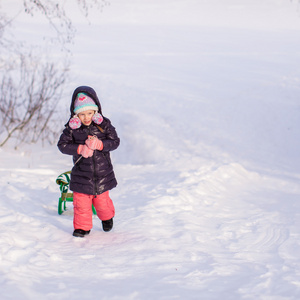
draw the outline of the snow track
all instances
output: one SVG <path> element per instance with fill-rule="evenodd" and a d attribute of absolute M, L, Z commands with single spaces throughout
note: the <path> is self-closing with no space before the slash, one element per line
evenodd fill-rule
<path fill-rule="evenodd" d="M 299 292 L 299 229 L 299 205 L 294 203 L 291 210 L 289 201 L 286 207 L 271 196 L 278 191 L 282 193 L 287 187 L 295 194 L 300 195 L 298 184 L 285 178 L 263 176 L 256 172 L 249 171 L 236 162 L 217 166 L 210 163 L 195 170 L 182 172 L 177 176 L 163 165 L 161 174 L 156 175 L 156 168 L 151 165 L 142 167 L 117 165 L 120 181 L 118 189 L 112 192 L 117 211 L 114 230 L 109 233 L 103 233 L 99 220 L 94 216 L 94 227 L 90 235 L 84 239 L 72 238 L 72 206 L 60 217 L 56 211 L 58 192 L 54 172 L 62 167 L 47 163 L 47 158 L 58 162 L 60 155 L 54 146 L 50 152 L 40 154 L 31 173 L 19 167 L 31 160 L 31 154 L 24 158 L 16 153 L 0 152 L 10 161 L 15 161 L 17 168 L 1 168 L 1 198 L 0 219 L 2 234 L 0 242 L 2 286 L 7 293 L 26 299 L 37 299 L 42 296 L 47 299 L 72 297 L 79 300 L 82 296 L 81 281 L 86 282 L 85 293 L 88 300 L 95 294 L 101 294 L 107 300 L 113 292 L 115 299 L 149 299 L 154 296 L 163 299 L 174 299 L 189 295 L 188 299 L 196 299 L 201 295 L 207 299 L 216 299 L 224 295 L 232 299 L 253 299 L 263 294 L 264 298 L 287 299 L 286 295 L 293 299 Z M 111 292 L 115 284 L 119 287 L 117 291 Z M 61 160 L 68 165 L 68 157 Z M 45 165 L 40 170 L 37 165 Z M 128 171 L 128 177 L 122 173 Z"/>

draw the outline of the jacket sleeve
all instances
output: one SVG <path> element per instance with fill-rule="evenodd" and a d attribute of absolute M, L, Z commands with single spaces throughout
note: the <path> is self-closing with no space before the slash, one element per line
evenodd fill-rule
<path fill-rule="evenodd" d="M 72 135 L 72 131 L 70 128 L 66 127 L 60 137 L 57 145 L 60 151 L 64 154 L 73 155 L 77 155 L 78 144 L 74 143 L 74 141 Z"/>
<path fill-rule="evenodd" d="M 106 135 L 105 139 L 102 140 L 103 144 L 103 152 L 107 152 L 112 151 L 118 148 L 119 144 L 120 144 L 120 140 L 118 136 L 114 126 L 113 127 L 109 120 L 108 123 L 105 129 L 105 133 Z"/>

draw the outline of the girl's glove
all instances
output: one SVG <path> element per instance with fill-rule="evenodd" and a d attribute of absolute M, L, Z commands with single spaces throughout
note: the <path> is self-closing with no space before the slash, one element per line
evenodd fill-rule
<path fill-rule="evenodd" d="M 77 153 L 81 155 L 85 158 L 91 157 L 92 156 L 94 151 L 87 146 L 88 145 L 79 145 L 77 151 Z"/>
<path fill-rule="evenodd" d="M 100 150 L 100 152 L 103 148 L 103 142 L 100 140 L 95 136 L 88 136 L 88 138 L 85 142 L 88 147 L 93 150 Z"/>

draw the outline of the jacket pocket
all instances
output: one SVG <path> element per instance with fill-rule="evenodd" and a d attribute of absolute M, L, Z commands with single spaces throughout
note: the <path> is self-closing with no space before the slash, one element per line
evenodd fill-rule
<path fill-rule="evenodd" d="M 112 166 L 110 158 L 108 153 L 102 152 L 102 154 L 104 158 L 109 166 L 110 168 Z"/>

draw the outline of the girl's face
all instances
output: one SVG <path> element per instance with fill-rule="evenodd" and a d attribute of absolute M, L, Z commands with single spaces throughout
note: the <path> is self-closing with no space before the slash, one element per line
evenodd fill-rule
<path fill-rule="evenodd" d="M 78 116 L 81 121 L 84 125 L 89 126 L 92 122 L 92 118 L 95 113 L 95 111 L 93 110 L 88 110 L 80 113 L 78 113 Z"/>

